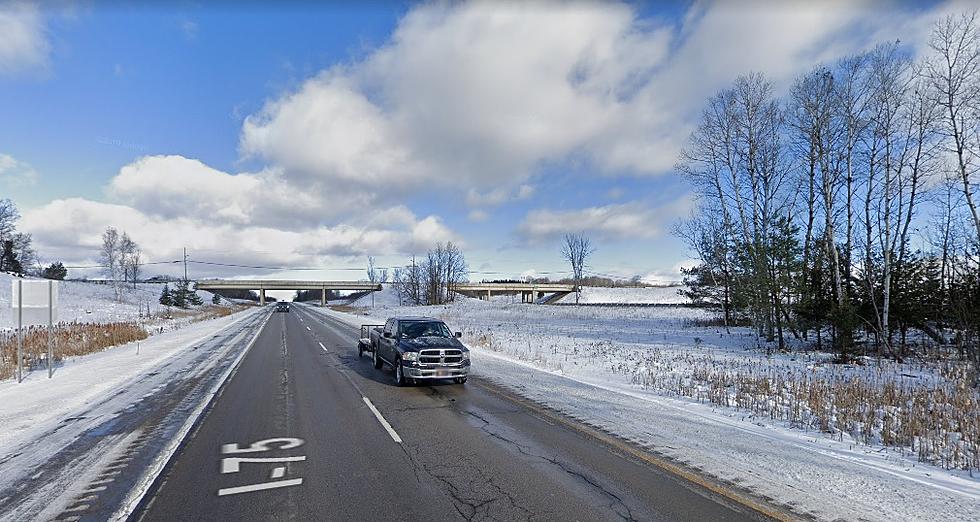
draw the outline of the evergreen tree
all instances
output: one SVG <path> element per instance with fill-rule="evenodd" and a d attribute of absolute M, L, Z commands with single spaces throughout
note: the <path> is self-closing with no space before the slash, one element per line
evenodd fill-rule
<path fill-rule="evenodd" d="M 183 309 L 188 308 L 188 286 L 186 281 L 181 281 L 176 284 L 172 294 L 173 305 Z"/>
<path fill-rule="evenodd" d="M 169 307 L 174 305 L 173 296 L 168 284 L 165 284 L 161 293 L 160 299 L 159 300 L 160 304 Z"/>
<path fill-rule="evenodd" d="M 196 306 L 200 306 L 204 304 L 203 300 L 195 290 L 187 289 L 187 300 L 190 305 Z"/>
<path fill-rule="evenodd" d="M 56 280 L 64 280 L 67 275 L 67 271 L 62 262 L 56 262 L 43 269 L 42 274 L 42 278 Z"/>
<path fill-rule="evenodd" d="M 0 253 L 0 271 L 9 272 L 18 275 L 23 275 L 23 268 L 20 261 L 17 257 L 15 250 L 15 243 L 11 240 L 5 240 L 3 243 L 2 253 Z"/>
<path fill-rule="evenodd" d="M 215 294 L 212 297 L 212 304 L 217 305 L 218 305 L 221 303 L 221 299 L 219 295 Z"/>

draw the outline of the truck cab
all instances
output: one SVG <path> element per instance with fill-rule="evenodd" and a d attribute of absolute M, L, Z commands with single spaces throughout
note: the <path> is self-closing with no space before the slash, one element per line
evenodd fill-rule
<path fill-rule="evenodd" d="M 365 340 L 370 346 L 359 348 L 360 353 L 365 348 L 373 354 L 374 366 L 379 369 L 386 364 L 394 368 L 396 384 L 400 386 L 410 382 L 443 379 L 451 379 L 460 384 L 465 382 L 469 372 L 470 364 L 469 350 L 459 341 L 460 332 L 453 333 L 443 321 L 430 317 L 412 316 L 392 317 L 383 325 L 370 325 L 366 327 L 368 336 Z"/>

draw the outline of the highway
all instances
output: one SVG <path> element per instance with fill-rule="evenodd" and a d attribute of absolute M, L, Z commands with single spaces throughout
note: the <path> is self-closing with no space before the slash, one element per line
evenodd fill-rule
<path fill-rule="evenodd" d="M 475 377 L 465 385 L 443 384 L 395 387 L 390 369 L 375 370 L 367 357 L 357 358 L 355 329 L 294 305 L 291 312 L 273 314 L 207 411 L 130 518 L 144 521 L 214 520 L 758 520 L 764 517 L 599 441 L 578 430 L 539 413 Z"/>

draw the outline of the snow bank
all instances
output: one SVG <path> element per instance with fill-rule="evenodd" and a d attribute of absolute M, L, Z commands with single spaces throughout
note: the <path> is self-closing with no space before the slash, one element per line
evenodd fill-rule
<path fill-rule="evenodd" d="M 157 371 L 176 355 L 189 350 L 196 344 L 211 337 L 216 331 L 245 319 L 260 310 L 254 309 L 247 312 L 192 324 L 181 329 L 160 334 L 143 341 L 120 346 L 102 352 L 65 360 L 56 368 L 53 377 L 49 379 L 46 370 L 27 372 L 24 381 L 19 383 L 11 379 L 0 382 L 0 427 L 0 458 L 39 434 L 47 433 L 55 429 L 61 420 L 91 404 L 139 376 L 152 371 Z M 180 371 L 181 367 L 169 367 L 169 371 Z M 111 416 L 116 412 L 96 412 Z"/>

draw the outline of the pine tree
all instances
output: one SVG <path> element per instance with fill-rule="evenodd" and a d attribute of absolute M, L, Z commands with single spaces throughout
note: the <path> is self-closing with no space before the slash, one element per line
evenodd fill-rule
<path fill-rule="evenodd" d="M 4 240 L 3 245 L 2 254 L 0 254 L 0 271 L 10 272 L 17 275 L 23 275 L 23 268 L 20 261 L 17 257 L 15 250 L 15 246 L 13 240 Z"/>
<path fill-rule="evenodd" d="M 64 280 L 67 275 L 67 271 L 62 262 L 56 262 L 43 269 L 42 274 L 42 278 L 56 280 Z"/>
<path fill-rule="evenodd" d="M 169 307 L 174 305 L 173 295 L 170 289 L 168 284 L 165 284 L 161 293 L 159 301 L 160 304 Z"/>
<path fill-rule="evenodd" d="M 190 305 L 196 306 L 200 306 L 204 304 L 203 299 L 199 296 L 195 290 L 187 289 L 187 300 Z"/>
<path fill-rule="evenodd" d="M 221 303 L 221 299 L 219 295 L 217 294 L 213 294 L 212 299 L 212 304 L 217 305 L 219 305 Z"/>
<path fill-rule="evenodd" d="M 172 295 L 173 305 L 183 309 L 188 307 L 188 290 L 186 281 L 181 281 L 176 284 Z"/>

